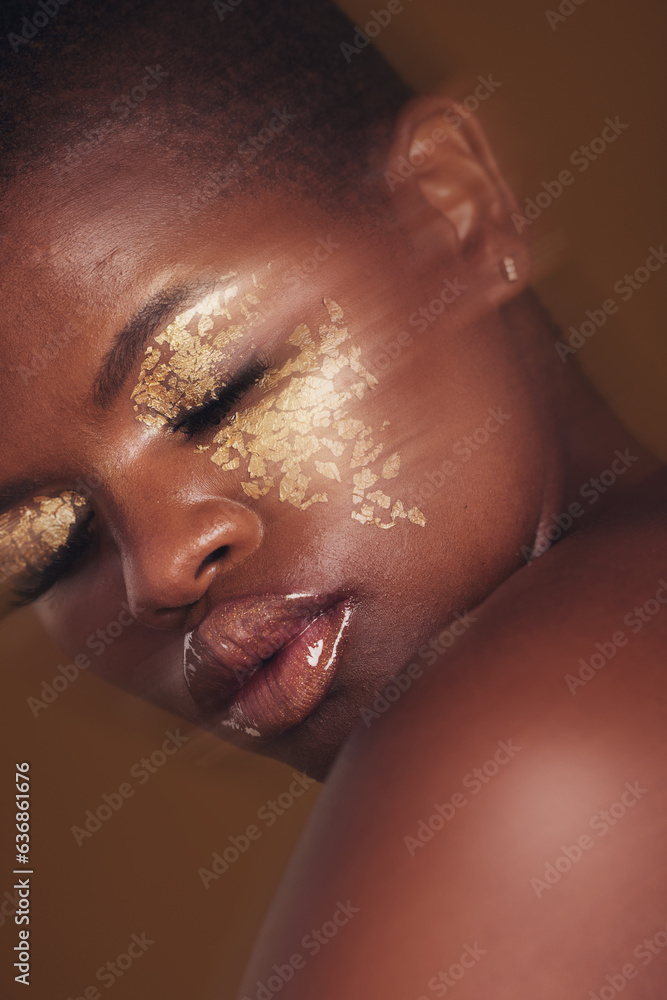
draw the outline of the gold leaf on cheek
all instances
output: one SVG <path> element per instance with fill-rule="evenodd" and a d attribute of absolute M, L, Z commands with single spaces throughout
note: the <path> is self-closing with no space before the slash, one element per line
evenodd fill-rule
<path fill-rule="evenodd" d="M 321 442 L 335 457 L 339 458 L 343 455 L 346 445 L 341 441 L 336 441 L 326 438 L 320 438 Z"/>
<path fill-rule="evenodd" d="M 260 488 L 257 484 L 244 482 L 241 485 L 245 493 L 249 496 L 255 499 L 258 499 L 262 496 L 266 495 L 273 485 L 273 480 L 269 479 L 263 488 Z"/>
<path fill-rule="evenodd" d="M 426 520 L 416 507 L 406 513 L 400 501 L 394 501 L 383 492 L 366 493 L 378 480 L 380 473 L 371 470 L 383 451 L 383 442 L 375 442 L 373 428 L 349 413 L 350 405 L 378 382 L 362 365 L 358 348 L 351 344 L 342 309 L 335 301 L 324 299 L 330 322 L 320 325 L 317 339 L 306 324 L 299 324 L 286 342 L 299 352 L 278 368 L 267 373 L 259 387 L 268 394 L 256 405 L 238 412 L 214 438 L 217 448 L 210 458 L 228 472 L 243 460 L 250 481 L 240 483 L 244 492 L 255 500 L 267 495 L 277 482 L 279 500 L 303 510 L 316 503 L 329 501 L 326 492 L 309 493 L 315 477 L 344 482 L 343 469 L 363 469 L 352 476 L 352 500 L 356 508 L 350 515 L 361 523 L 391 529 L 399 518 L 423 526 Z M 399 473 L 400 457 L 396 451 L 385 463 L 381 471 L 385 479 L 395 478 Z M 365 381 L 344 385 L 337 384 L 346 369 L 362 377 Z M 389 521 L 381 516 L 394 502 Z"/>
<path fill-rule="evenodd" d="M 391 498 L 379 490 L 372 493 L 367 494 L 366 499 L 371 501 L 384 509 L 388 509 L 391 505 Z"/>
<path fill-rule="evenodd" d="M 315 467 L 318 472 L 328 478 L 341 482 L 341 475 L 335 462 L 324 462 L 315 460 Z"/>
<path fill-rule="evenodd" d="M 394 478 L 398 475 L 400 467 L 400 454 L 396 451 L 386 460 L 383 466 L 382 473 L 383 478 L 388 479 Z"/>
<path fill-rule="evenodd" d="M 394 453 L 374 472 L 385 446 L 371 426 L 355 415 L 353 409 L 379 382 L 362 364 L 360 348 L 352 343 L 341 306 L 332 299 L 323 299 L 329 321 L 321 323 L 316 336 L 305 322 L 298 325 L 287 340 L 293 355 L 279 367 L 267 372 L 258 386 L 263 396 L 257 404 L 236 413 L 215 436 L 209 458 L 226 473 L 238 472 L 247 477 L 239 484 L 247 496 L 257 501 L 276 487 L 279 499 L 303 510 L 315 503 L 329 502 L 327 492 L 314 490 L 318 478 L 344 484 L 352 471 L 352 518 L 362 523 L 390 529 L 399 518 L 423 526 L 426 520 L 416 507 L 406 512 L 400 500 L 394 501 L 382 491 L 368 492 L 381 476 L 386 480 L 399 476 L 400 454 Z M 253 275 L 254 291 L 241 298 L 237 284 L 209 295 L 177 317 L 146 351 L 137 385 L 131 394 L 137 419 L 152 427 L 161 427 L 213 398 L 221 387 L 220 371 L 231 367 L 232 345 L 248 332 L 248 325 L 260 317 L 247 306 L 260 306 L 259 286 Z M 247 322 L 233 322 L 231 301 L 237 300 L 235 307 Z M 210 444 L 196 446 L 197 451 L 209 450 Z M 380 435 L 389 422 L 383 421 Z"/>
<path fill-rule="evenodd" d="M 324 299 L 324 304 L 329 314 L 330 319 L 333 324 L 342 323 L 344 319 L 344 314 L 342 308 L 334 300 L 328 299 Z"/>

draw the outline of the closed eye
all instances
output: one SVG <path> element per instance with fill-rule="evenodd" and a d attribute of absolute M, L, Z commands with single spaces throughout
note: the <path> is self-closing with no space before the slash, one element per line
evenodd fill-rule
<path fill-rule="evenodd" d="M 67 543 L 42 567 L 31 567 L 24 579 L 12 585 L 12 602 L 16 607 L 30 604 L 45 594 L 72 570 L 94 542 L 95 534 L 92 524 L 93 516 L 93 513 L 75 529 Z M 208 427 L 218 425 L 238 405 L 244 394 L 261 381 L 271 367 L 269 358 L 256 356 L 249 363 L 239 376 L 229 384 L 221 387 L 215 397 L 208 402 L 188 412 L 171 425 L 173 432 L 178 431 L 191 438 Z"/>
<path fill-rule="evenodd" d="M 221 386 L 214 398 L 198 407 L 190 410 L 171 424 L 172 430 L 182 432 L 188 439 L 211 426 L 220 424 L 225 417 L 237 406 L 246 392 L 259 383 L 272 366 L 268 358 L 255 356 L 237 378 L 228 385 Z"/>
<path fill-rule="evenodd" d="M 26 606 L 45 594 L 71 570 L 92 544 L 95 534 L 92 527 L 93 512 L 75 528 L 66 544 L 42 567 L 30 567 L 24 579 L 12 584 L 12 593 L 11 602 L 16 607 Z"/>

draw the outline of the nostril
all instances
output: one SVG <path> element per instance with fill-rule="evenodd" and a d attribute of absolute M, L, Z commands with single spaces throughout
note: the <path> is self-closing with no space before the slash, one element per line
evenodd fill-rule
<path fill-rule="evenodd" d="M 200 570 L 213 563 L 223 560 L 227 555 L 229 551 L 229 545 L 224 545 L 219 547 L 205 557 L 202 561 L 200 566 Z"/>

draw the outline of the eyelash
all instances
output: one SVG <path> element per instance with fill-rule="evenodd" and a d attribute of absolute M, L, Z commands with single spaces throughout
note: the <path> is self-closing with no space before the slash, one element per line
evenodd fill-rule
<path fill-rule="evenodd" d="M 172 431 L 182 433 L 189 439 L 211 426 L 218 425 L 238 404 L 246 392 L 260 383 L 272 366 L 269 357 L 256 355 L 241 374 L 229 385 L 221 387 L 213 399 L 189 412 L 172 424 Z"/>
<path fill-rule="evenodd" d="M 184 434 L 188 440 L 210 427 L 219 424 L 238 404 L 245 393 L 260 383 L 272 366 L 270 359 L 265 356 L 256 356 L 231 385 L 221 387 L 215 398 L 187 413 L 172 424 L 172 431 Z M 12 603 L 17 607 L 29 605 L 45 594 L 73 569 L 78 560 L 87 552 L 95 537 L 91 524 L 93 513 L 77 528 L 75 533 L 67 543 L 43 569 L 32 569 L 27 580 L 13 587 Z"/>
<path fill-rule="evenodd" d="M 88 518 L 78 526 L 74 534 L 66 544 L 56 554 L 46 566 L 40 569 L 34 568 L 30 570 L 28 578 L 22 583 L 13 585 L 12 603 L 17 607 L 29 605 L 47 592 L 67 574 L 74 566 L 77 561 L 87 552 L 95 537 L 91 525 L 93 518 L 92 511 Z"/>

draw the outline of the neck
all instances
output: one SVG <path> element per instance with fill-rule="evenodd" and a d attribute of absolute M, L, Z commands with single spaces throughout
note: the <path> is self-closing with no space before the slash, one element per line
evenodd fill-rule
<path fill-rule="evenodd" d="M 578 521 L 579 525 L 601 513 L 623 504 L 640 483 L 655 473 L 661 464 L 621 422 L 587 379 L 572 357 L 563 363 L 555 349 L 555 341 L 561 334 L 534 293 L 530 290 L 508 309 L 513 315 L 507 317 L 516 336 L 524 365 L 529 365 L 539 392 L 545 442 L 550 453 L 545 472 L 544 501 L 540 527 L 554 524 L 553 516 L 566 512 L 571 504 L 578 503 L 584 510 Z"/>

